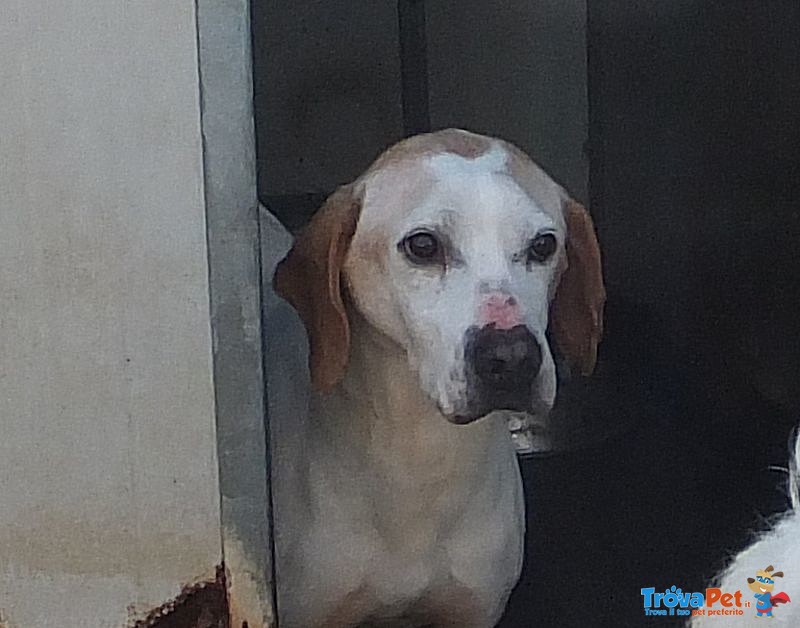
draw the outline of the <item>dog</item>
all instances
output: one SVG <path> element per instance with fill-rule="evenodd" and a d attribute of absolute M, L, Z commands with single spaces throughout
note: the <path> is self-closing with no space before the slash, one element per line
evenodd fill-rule
<path fill-rule="evenodd" d="M 765 623 L 757 620 L 763 617 L 775 619 L 770 624 L 793 626 L 800 626 L 800 607 L 794 604 L 787 604 L 792 601 L 785 592 L 772 596 L 775 577 L 785 577 L 800 572 L 800 483 L 800 436 L 795 439 L 789 466 L 789 492 L 790 508 L 772 521 L 769 529 L 750 545 L 733 558 L 725 570 L 713 580 L 713 584 L 724 591 L 736 591 L 745 585 L 756 594 L 756 600 L 745 614 L 725 618 L 726 625 L 743 626 L 754 626 Z M 697 616 L 691 622 L 692 628 L 704 628 L 711 625 L 717 617 Z M 785 572 L 774 572 L 771 565 L 764 570 L 761 566 L 775 560 L 780 560 Z M 778 603 L 781 611 L 773 615 L 773 609 Z"/>
<path fill-rule="evenodd" d="M 504 141 L 453 128 L 406 139 L 387 150 L 355 181 L 338 189 L 308 223 L 274 273 L 273 288 L 295 309 L 307 332 L 312 393 L 307 416 L 289 417 L 273 430 L 273 489 L 278 617 L 282 628 L 448 626 L 463 628 L 493 627 L 498 621 L 522 567 L 525 523 L 522 485 L 516 455 L 502 411 L 524 412 L 541 418 L 554 403 L 557 371 L 548 335 L 571 370 L 588 376 L 594 368 L 602 330 L 605 295 L 599 247 L 590 215 L 521 150 Z"/>

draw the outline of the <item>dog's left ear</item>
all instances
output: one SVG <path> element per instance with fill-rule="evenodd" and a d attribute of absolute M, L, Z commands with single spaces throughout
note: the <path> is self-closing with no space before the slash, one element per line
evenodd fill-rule
<path fill-rule="evenodd" d="M 551 327 L 557 346 L 571 367 L 584 375 L 589 375 L 593 372 L 597 356 L 597 347 L 602 335 L 603 325 L 603 311 L 606 295 L 603 280 L 600 251 L 591 217 L 583 206 L 568 198 L 564 204 L 564 215 L 567 229 L 566 252 L 566 267 L 561 276 L 551 307 Z"/>
<path fill-rule="evenodd" d="M 360 203 L 354 196 L 350 186 L 343 186 L 331 196 L 299 235 L 288 255 L 277 267 L 273 281 L 274 290 L 295 308 L 306 328 L 309 340 L 309 362 L 312 384 L 319 391 L 328 392 L 343 379 L 349 356 L 350 342 L 350 328 L 343 300 L 341 274 L 343 264 L 360 215 Z"/>

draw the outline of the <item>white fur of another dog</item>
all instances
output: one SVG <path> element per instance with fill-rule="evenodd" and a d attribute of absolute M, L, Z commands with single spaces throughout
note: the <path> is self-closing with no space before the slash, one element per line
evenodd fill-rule
<path fill-rule="evenodd" d="M 797 437 L 789 466 L 789 492 L 791 508 L 751 545 L 736 556 L 714 584 L 726 592 L 742 590 L 742 599 L 753 602 L 751 608 L 745 610 L 745 615 L 720 617 L 714 616 L 698 616 L 692 622 L 693 628 L 704 628 L 722 625 L 744 627 L 766 625 L 799 627 L 800 623 L 800 491 L 799 487 L 800 473 L 800 437 Z M 747 578 L 753 578 L 757 571 L 765 569 L 770 564 L 785 574 L 784 578 L 776 580 L 774 592 L 786 591 L 793 600 L 789 603 L 773 607 L 773 617 L 756 617 L 754 596 L 747 587 Z"/>

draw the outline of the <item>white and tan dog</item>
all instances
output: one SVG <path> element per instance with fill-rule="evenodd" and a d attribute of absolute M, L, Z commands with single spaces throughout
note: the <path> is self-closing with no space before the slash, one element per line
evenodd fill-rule
<path fill-rule="evenodd" d="M 557 385 L 554 362 L 546 335 L 548 327 L 570 365 L 586 375 L 593 370 L 601 329 L 604 294 L 598 246 L 589 214 L 518 149 L 505 142 L 455 129 L 409 138 L 386 151 L 359 179 L 334 193 L 301 234 L 275 274 L 274 287 L 298 311 L 309 336 L 311 377 L 315 390 L 307 418 L 276 428 L 273 477 L 279 617 L 282 628 L 378 626 L 489 627 L 498 622 L 522 566 L 525 521 L 522 486 L 515 452 L 500 409 L 544 415 L 553 403 Z"/>

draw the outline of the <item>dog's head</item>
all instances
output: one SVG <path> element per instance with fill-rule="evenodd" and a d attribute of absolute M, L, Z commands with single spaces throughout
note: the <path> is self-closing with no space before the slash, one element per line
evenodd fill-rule
<path fill-rule="evenodd" d="M 548 327 L 566 361 L 584 375 L 593 371 L 602 325 L 602 310 L 605 297 L 597 242 L 590 216 L 520 150 L 504 142 L 456 129 L 413 137 L 387 150 L 357 181 L 336 191 L 299 237 L 275 275 L 275 289 L 297 309 L 309 332 L 312 381 L 317 389 L 327 392 L 343 378 L 347 365 L 350 341 L 349 308 L 353 308 L 368 324 L 405 350 L 411 368 L 418 373 L 421 387 L 451 422 L 465 423 L 502 409 L 536 413 L 553 405 L 556 385 L 555 366 L 546 334 Z"/>

